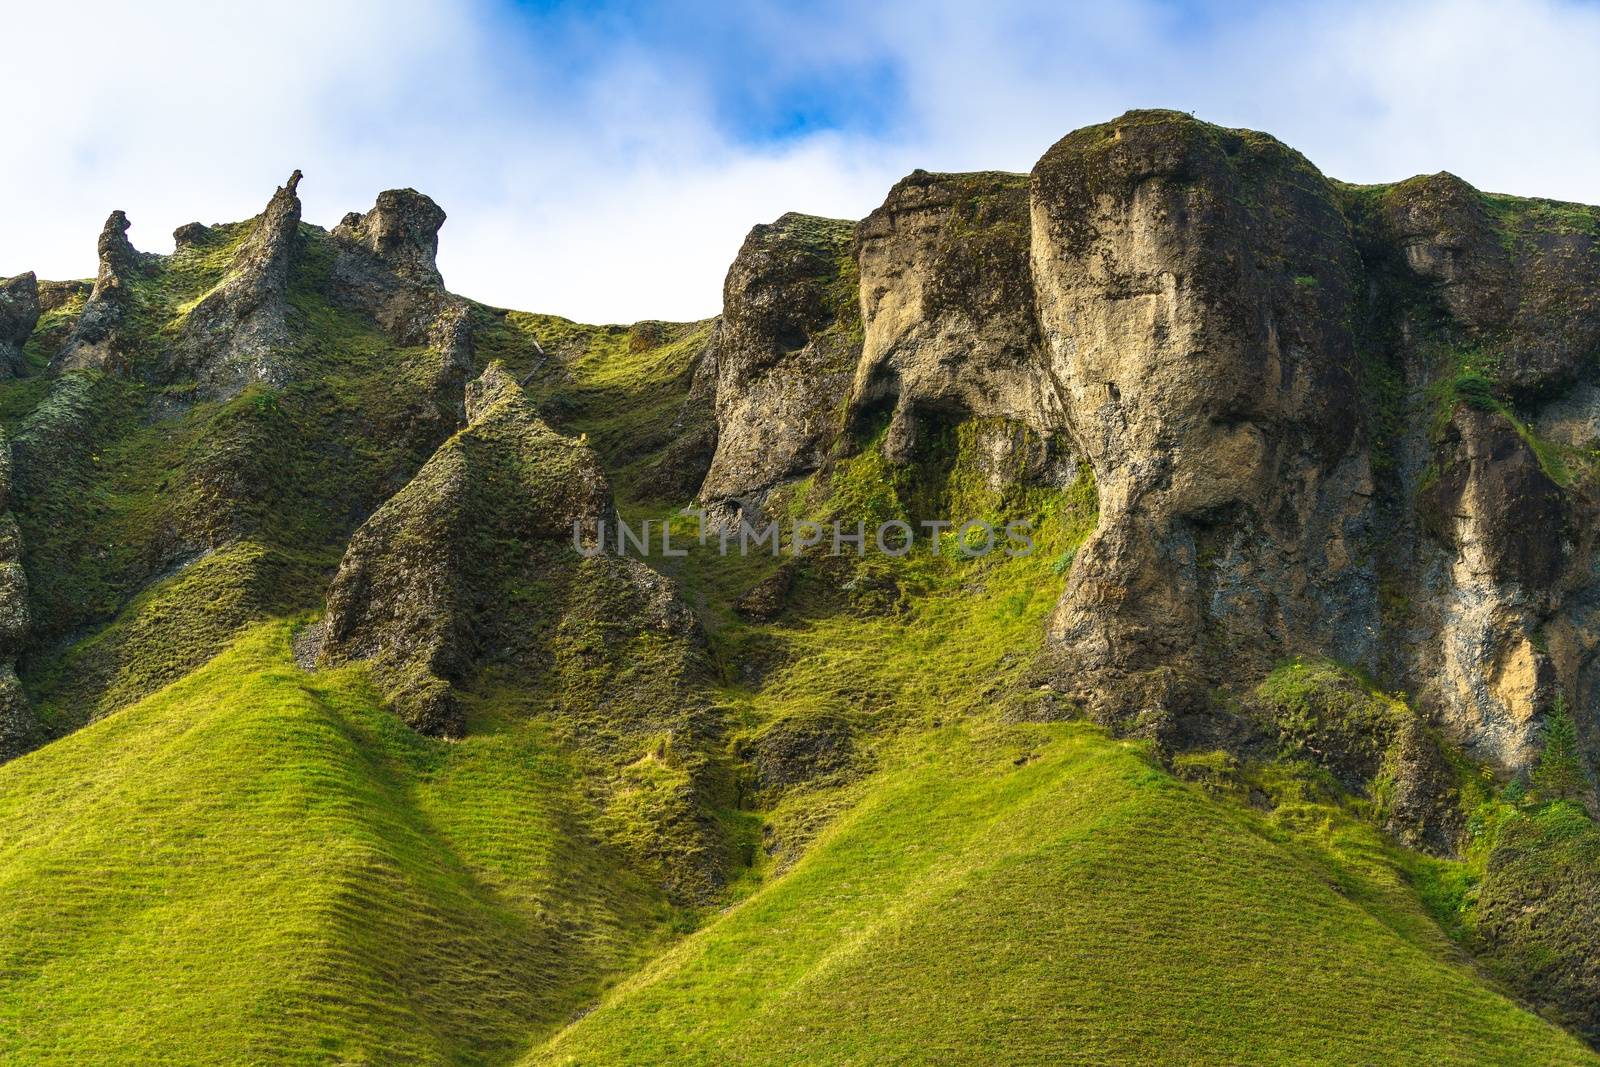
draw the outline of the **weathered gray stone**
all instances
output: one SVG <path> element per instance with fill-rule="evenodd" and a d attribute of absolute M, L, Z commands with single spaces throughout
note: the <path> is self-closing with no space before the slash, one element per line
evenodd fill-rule
<path fill-rule="evenodd" d="M 40 314 L 39 289 L 35 275 L 30 272 L 10 279 L 0 280 L 0 380 L 21 376 L 26 370 L 23 359 L 23 347 L 31 336 Z"/>
<path fill-rule="evenodd" d="M 1068 136 L 1042 158 L 1032 176 L 1032 261 L 1043 338 L 1068 429 L 1095 471 L 1100 495 L 1100 525 L 1079 554 L 1049 634 L 1090 705 L 1114 699 L 1119 677 L 1160 668 L 1179 670 L 1204 686 L 1260 673 L 1289 651 L 1314 648 L 1362 661 L 1376 633 L 1377 605 L 1359 544 L 1370 524 L 1370 475 L 1360 429 L 1351 320 L 1359 262 L 1329 185 L 1302 157 L 1265 135 L 1213 128 L 1175 112 L 1139 112 Z"/>
<path fill-rule="evenodd" d="M 772 485 L 817 469 L 839 433 L 842 410 L 861 348 L 860 322 L 851 223 L 793 214 L 751 230 L 724 284 L 724 309 L 715 340 L 717 448 L 699 495 L 703 503 L 757 505 Z"/>
<path fill-rule="evenodd" d="M 201 395 L 214 399 L 230 398 L 256 382 L 280 387 L 292 379 L 288 292 L 290 273 L 302 245 L 299 233 L 301 206 L 296 190 L 302 174 L 297 170 L 275 193 L 241 245 L 221 282 L 201 299 L 184 320 L 182 334 L 171 357 L 169 373 L 193 375 L 199 383 Z"/>
<path fill-rule="evenodd" d="M 72 331 L 52 362 L 51 370 L 55 373 L 87 368 L 126 370 L 130 354 L 128 337 L 124 334 L 134 297 L 130 288 L 142 265 L 142 258 L 126 237 L 130 224 L 123 211 L 118 210 L 111 213 L 98 240 L 99 267 L 96 279 L 85 306 Z"/>

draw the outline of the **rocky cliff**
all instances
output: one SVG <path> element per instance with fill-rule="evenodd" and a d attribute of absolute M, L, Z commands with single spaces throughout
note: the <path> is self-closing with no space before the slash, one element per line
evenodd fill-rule
<path fill-rule="evenodd" d="M 1086 467 L 1098 491 L 1098 528 L 1075 558 L 1049 630 L 1055 690 L 1104 721 L 1178 748 L 1233 729 L 1223 693 L 1242 694 L 1291 656 L 1326 656 L 1414 694 L 1428 721 L 1508 774 L 1528 769 L 1557 698 L 1573 710 L 1585 750 L 1595 751 L 1599 590 L 1593 554 L 1600 415 L 1600 237 L 1592 208 L 1484 194 L 1449 174 L 1372 187 L 1344 186 L 1268 135 L 1219 128 L 1173 112 L 1135 112 L 1065 137 L 1027 175 L 913 173 L 859 224 L 792 214 L 753 230 L 736 258 L 681 412 L 653 433 L 650 483 L 685 487 L 720 514 L 759 513 L 773 493 L 870 448 L 896 472 L 923 469 L 967 426 L 988 485 L 1064 486 Z M 83 486 L 106 477 L 93 454 L 193 405 L 256 397 L 172 478 L 116 566 L 65 584 L 32 562 L 35 640 L 50 641 L 116 609 L 155 575 L 233 545 L 274 541 L 281 500 L 308 490 L 277 485 L 269 456 L 290 439 L 322 456 L 331 480 L 310 493 L 326 545 L 336 546 L 463 424 L 476 347 L 499 345 L 497 319 L 446 290 L 434 262 L 444 211 L 415 190 L 392 190 L 329 232 L 301 223 L 296 173 L 248 223 L 180 227 L 173 256 L 138 253 L 120 211 L 105 224 L 93 286 L 69 287 L 20 275 L 0 288 L 0 361 L 7 374 L 55 378 L 49 401 L 15 428 L 22 543 L 35 527 L 45 541 L 63 506 L 39 472 L 75 469 Z M 364 410 L 393 446 L 377 464 L 357 456 L 323 374 L 359 335 L 375 390 L 393 367 L 418 387 Z M 648 348 L 680 335 L 641 323 L 628 344 Z M 534 339 L 530 381 L 560 368 Z M 455 718 L 417 713 L 438 729 Z"/>
<path fill-rule="evenodd" d="M 1326 655 L 1416 693 L 1428 716 L 1464 746 L 1510 772 L 1528 768 L 1557 694 L 1581 711 L 1586 746 L 1596 746 L 1594 517 L 1600 237 L 1592 208 L 1482 194 L 1449 174 L 1372 188 L 1339 184 L 1269 135 L 1213 127 L 1176 112 L 1138 112 L 1064 137 L 1028 175 L 910 175 L 853 231 L 862 336 L 852 372 L 839 370 L 849 348 L 824 366 L 749 355 L 803 350 L 809 331 L 841 316 L 786 292 L 791 277 L 842 278 L 824 255 L 805 260 L 814 274 L 772 275 L 774 237 L 793 221 L 755 231 L 730 272 L 723 332 L 717 341 L 719 447 L 701 499 L 748 498 L 823 467 L 878 410 L 889 418 L 879 446 L 894 464 L 915 463 L 921 427 L 944 420 L 1003 420 L 1027 429 L 1049 451 L 1087 461 L 1098 485 L 1100 524 L 1076 560 L 1050 629 L 1056 684 L 1102 719 L 1180 746 L 1212 732 L 1220 691 L 1242 692 L 1287 656 Z M 799 424 L 763 398 L 778 389 L 836 417 Z M 746 366 L 767 375 L 752 387 Z"/>
<path fill-rule="evenodd" d="M 1590 915 L 1600 882 L 1591 810 L 1600 737 L 1600 581 L 1594 546 L 1600 497 L 1600 209 L 1482 193 L 1447 173 L 1377 187 L 1341 184 L 1267 134 L 1218 128 L 1177 112 L 1141 111 L 1067 135 L 1029 173 L 911 174 L 859 223 L 791 214 L 752 230 L 727 273 L 721 315 L 705 323 L 592 326 L 480 305 L 448 291 L 435 261 L 445 211 L 415 189 L 390 190 L 328 230 L 302 220 L 296 171 L 253 220 L 179 227 L 170 256 L 138 252 L 120 210 L 105 223 L 93 281 L 46 282 L 24 273 L 0 286 L 0 761 L 29 751 L 186 677 L 264 619 L 297 628 L 300 666 L 366 686 L 417 745 L 491 738 L 514 718 L 571 759 L 594 823 L 581 829 L 680 906 L 713 902 L 764 853 L 792 863 L 908 714 L 941 727 L 952 692 L 920 684 L 934 656 L 990 674 L 958 695 L 1010 724 L 1087 716 L 1117 734 L 1144 737 L 1171 770 L 1265 810 L 1336 798 L 1404 844 L 1478 866 L 1483 924 L 1469 944 L 1501 975 L 1590 1035 L 1600 1032 Z M 693 537 L 678 514 L 696 502 L 723 533 L 739 519 L 1037 521 L 1049 554 L 1018 580 L 923 555 L 897 563 L 785 546 L 791 558 L 704 562 L 592 552 L 620 515 Z M 809 662 L 796 651 L 843 618 L 870 659 L 938 582 L 958 610 L 881 674 L 838 677 L 828 648 Z M 1485 819 L 1516 823 L 1484 857 Z M 1578 902 L 1541 919 L 1542 897 Z"/>

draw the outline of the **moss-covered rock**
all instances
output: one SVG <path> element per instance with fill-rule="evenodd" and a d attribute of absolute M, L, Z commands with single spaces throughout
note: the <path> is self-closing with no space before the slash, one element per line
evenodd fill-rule
<path fill-rule="evenodd" d="M 616 556 L 616 516 L 606 478 L 588 445 L 552 431 L 502 364 L 492 363 L 466 391 L 467 426 L 445 442 L 410 482 L 357 530 L 329 590 L 319 661 L 327 665 L 364 660 L 401 718 L 422 732 L 458 737 L 471 730 L 469 692 L 506 686 L 537 695 L 534 707 L 554 717 L 574 743 L 611 769 L 604 788 L 604 833 L 654 872 L 678 899 L 706 900 L 724 883 L 731 856 L 711 809 L 725 802 L 726 774 L 710 752 L 723 727 L 703 693 L 710 676 L 700 628 L 671 581 L 638 560 Z"/>
<path fill-rule="evenodd" d="M 1475 914 L 1476 931 L 1493 970 L 1528 999 L 1593 1043 L 1600 1043 L 1600 829 L 1581 811 L 1568 805 L 1556 805 L 1538 812 L 1514 817 L 1501 827 L 1478 890 Z"/>
<path fill-rule="evenodd" d="M 292 269 L 302 247 L 300 231 L 301 206 L 296 190 L 302 174 L 296 170 L 284 186 L 279 187 L 236 250 L 222 279 L 185 312 L 175 350 L 168 358 L 170 375 L 196 379 L 202 396 L 222 400 L 236 395 L 252 384 L 286 385 L 294 372 L 288 361 L 291 307 L 288 300 Z"/>
<path fill-rule="evenodd" d="M 1025 175 L 999 173 L 939 174 L 917 171 L 894 186 L 884 203 L 856 227 L 863 307 L 864 346 L 850 397 L 851 418 L 858 426 L 874 411 L 887 408 L 893 412 L 883 446 L 895 462 L 911 462 L 931 446 L 940 420 L 966 416 L 1009 419 L 1038 431 L 1052 432 L 1059 427 L 1049 401 L 1052 390 L 1043 365 L 1035 316 L 1029 249 L 1028 181 Z"/>
<path fill-rule="evenodd" d="M 1497 383 L 1524 397 L 1546 395 L 1571 383 L 1600 348 L 1600 212 L 1582 205 L 1485 195 L 1455 175 L 1444 172 L 1399 183 L 1383 194 L 1382 216 L 1411 269 L 1434 286 L 1469 344 L 1493 349 L 1498 356 Z"/>
<path fill-rule="evenodd" d="M 545 426 L 504 368 L 494 363 L 467 393 L 468 426 L 443 445 L 405 488 L 388 501 L 356 532 L 329 593 L 323 656 L 330 662 L 365 658 L 407 722 L 428 733 L 460 734 L 465 724 L 450 685 L 464 680 L 507 606 L 496 602 L 511 592 L 501 584 L 512 580 L 532 594 L 548 569 L 575 561 L 574 526 L 592 543 L 600 523 L 612 514 L 608 487 L 591 451 Z M 535 595 L 526 606 L 536 611 L 544 606 Z"/>
<path fill-rule="evenodd" d="M 37 280 L 35 275 L 30 272 L 10 279 L 0 279 L 0 375 L 17 378 L 27 371 L 23 349 L 33 332 L 41 313 Z"/>
<path fill-rule="evenodd" d="M 1379 824 L 1408 844 L 1444 855 L 1455 852 L 1465 823 L 1458 786 L 1459 772 L 1446 756 L 1439 738 L 1402 699 L 1382 692 L 1341 666 L 1324 660 L 1296 660 L 1275 670 L 1255 691 L 1254 698 L 1264 708 L 1277 734 L 1283 758 L 1309 760 L 1326 771 L 1346 790 L 1373 799 Z"/>
<path fill-rule="evenodd" d="M 716 370 L 717 446 L 698 498 L 708 505 L 743 499 L 754 503 L 779 481 L 808 473 L 821 465 L 840 429 L 843 407 L 862 344 L 852 223 L 791 213 L 751 231 L 728 273 L 724 286 L 724 310 L 712 343 Z"/>
<path fill-rule="evenodd" d="M 51 363 L 51 370 L 58 372 L 83 369 L 127 370 L 139 340 L 134 334 L 136 324 L 132 320 L 138 298 L 135 288 L 138 276 L 146 269 L 149 259 L 136 251 L 126 235 L 131 225 L 124 212 L 118 209 L 110 214 L 99 238 L 97 247 L 99 263 L 96 280 L 70 334 Z"/>
<path fill-rule="evenodd" d="M 846 717 L 825 713 L 789 716 L 770 723 L 744 744 L 744 754 L 750 765 L 754 788 L 770 797 L 794 786 L 815 784 L 822 780 L 837 777 L 850 768 L 856 749 L 853 725 Z"/>

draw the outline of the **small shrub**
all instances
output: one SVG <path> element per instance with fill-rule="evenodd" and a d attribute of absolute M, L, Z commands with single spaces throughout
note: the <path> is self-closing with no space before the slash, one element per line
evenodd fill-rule
<path fill-rule="evenodd" d="M 1578 801 L 1586 790 L 1587 782 L 1583 769 L 1574 722 L 1567 708 L 1564 696 L 1558 695 L 1543 729 L 1543 751 L 1533 772 L 1533 783 L 1543 798 L 1550 800 Z"/>

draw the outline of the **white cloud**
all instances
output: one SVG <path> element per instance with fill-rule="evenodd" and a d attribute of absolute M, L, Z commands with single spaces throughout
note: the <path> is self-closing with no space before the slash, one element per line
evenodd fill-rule
<path fill-rule="evenodd" d="M 883 102 L 886 135 L 824 133 L 774 145 L 739 144 L 719 125 L 708 72 L 601 19 L 590 28 L 591 63 L 576 77 L 561 50 L 573 42 L 513 32 L 489 8 L 426 0 L 286 0 L 248 5 L 94 2 L 70 11 L 8 2 L 4 18 L 12 61 L 8 82 L 22 98 L 0 125 L 0 275 L 33 268 L 48 277 L 92 275 L 94 239 L 109 209 L 127 209 L 139 247 L 166 251 L 176 224 L 248 217 L 295 166 L 304 168 L 306 218 L 328 226 L 385 188 L 409 184 L 434 196 L 449 211 L 440 262 L 453 289 L 477 298 L 595 321 L 709 315 L 719 306 L 721 277 L 748 226 L 791 210 L 860 217 L 911 167 L 1025 169 L 1061 134 L 1135 106 L 1170 106 L 1279 134 L 1336 177 L 1370 182 L 1448 168 L 1487 189 L 1600 201 L 1600 13 L 1594 6 L 1537 0 L 1503 3 L 1444 0 L 1221 8 L 1209 15 L 1160 4 L 894 3 L 812 26 L 773 7 L 749 18 L 785 78 L 831 59 L 882 59 L 902 74 L 900 100 Z"/>

